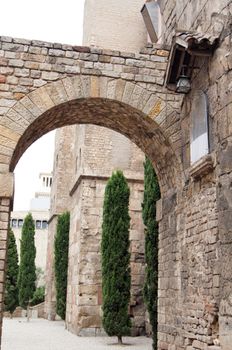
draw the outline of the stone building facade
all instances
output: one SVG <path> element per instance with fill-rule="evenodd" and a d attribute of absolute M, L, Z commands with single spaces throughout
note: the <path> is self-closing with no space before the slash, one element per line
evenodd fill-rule
<path fill-rule="evenodd" d="M 160 244 L 160 260 L 167 264 L 160 264 L 160 293 L 170 297 L 169 303 L 163 303 L 161 296 L 159 311 L 159 345 L 160 349 L 172 348 L 179 349 L 218 349 L 229 350 L 232 345 L 232 315 L 231 310 L 232 276 L 229 266 L 231 262 L 232 253 L 231 238 L 231 190 L 230 185 L 232 164 L 231 141 L 232 133 L 231 124 L 232 120 L 231 105 L 232 100 L 231 87 L 231 61 L 232 57 L 231 44 L 231 29 L 232 1 L 175 1 L 158 1 L 161 9 L 163 26 L 163 42 L 171 44 L 177 30 L 197 32 L 203 34 L 205 38 L 218 38 L 218 45 L 213 55 L 209 57 L 200 56 L 196 59 L 194 72 L 191 81 L 191 92 L 184 98 L 180 113 L 181 136 L 182 134 L 181 151 L 185 183 L 181 197 L 177 195 L 176 201 L 179 207 L 173 220 L 176 226 L 178 234 L 165 239 L 165 244 Z M 196 94 L 199 90 L 205 94 L 207 104 L 209 147 L 209 155 L 201 158 L 191 165 L 192 124 L 194 115 L 193 111 L 196 107 Z M 175 254 L 177 263 L 172 276 L 178 276 L 173 285 L 181 306 L 176 305 L 175 313 L 171 307 L 170 286 L 171 278 L 165 278 L 165 270 L 169 263 L 171 254 Z M 164 253 L 171 241 L 174 246 L 169 251 L 168 256 Z M 211 164 L 208 171 L 204 172 L 210 159 Z M 175 323 L 179 331 L 173 331 L 173 323 Z M 165 236 L 164 232 L 160 232 L 161 242 Z M 168 331 L 170 335 L 161 334 Z M 198 105 L 198 113 L 202 113 Z M 177 273 L 176 267 L 180 266 Z"/>
<path fill-rule="evenodd" d="M 92 47 L 78 47 L 1 37 L 0 46 L 1 63 L 0 70 L 0 160 L 0 293 L 3 298 L 6 240 L 10 205 L 13 195 L 13 171 L 16 163 L 27 147 L 44 133 L 55 128 L 76 123 L 92 123 L 119 131 L 140 147 L 152 161 L 157 173 L 161 189 L 161 200 L 158 206 L 159 232 L 159 257 L 158 350 L 230 350 L 232 341 L 232 314 L 231 309 L 232 281 L 231 263 L 232 255 L 231 226 L 232 211 L 231 188 L 232 164 L 231 152 L 232 148 L 231 109 L 232 102 L 231 83 L 231 19 L 232 5 L 230 0 L 201 0 L 191 1 L 159 0 L 163 25 L 163 43 L 142 49 L 140 54 L 103 50 Z M 165 83 L 173 48 L 172 37 L 178 38 L 178 29 L 189 34 L 183 51 L 191 51 L 195 47 L 195 52 L 201 53 L 201 48 L 216 42 L 210 56 L 197 56 L 193 67 L 190 92 L 185 95 L 168 89 Z M 208 134 L 210 143 L 209 152 L 195 162 L 191 162 L 191 148 L 194 135 L 193 128 L 197 94 L 203 93 L 207 102 Z M 133 72 L 128 73 L 128 68 L 134 68 Z"/>
<path fill-rule="evenodd" d="M 80 335 L 93 335 L 102 333 L 101 319 L 102 313 L 101 309 L 102 301 L 101 274 L 100 249 L 101 243 L 101 230 L 104 192 L 109 173 L 117 167 L 121 168 L 127 178 L 131 193 L 130 204 L 131 228 L 130 232 L 131 248 L 131 269 L 132 279 L 130 311 L 133 322 L 133 334 L 144 334 L 145 316 L 145 310 L 142 297 L 142 291 L 144 276 L 144 231 L 141 214 L 141 205 L 143 194 L 143 179 L 141 171 L 144 155 L 131 143 L 122 144 L 122 136 L 103 128 L 87 125 L 76 127 L 76 141 L 75 148 L 79 157 L 76 157 L 77 164 L 76 171 L 73 177 L 71 192 L 71 216 L 70 239 L 69 261 L 66 324 L 68 329 Z M 134 174 L 137 167 L 138 173 Z"/>

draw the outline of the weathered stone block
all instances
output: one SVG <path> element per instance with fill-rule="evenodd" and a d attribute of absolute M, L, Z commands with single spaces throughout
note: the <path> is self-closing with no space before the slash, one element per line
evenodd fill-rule
<path fill-rule="evenodd" d="M 24 65 L 24 61 L 19 59 L 10 59 L 9 62 L 9 66 L 18 67 L 23 67 Z"/>
<path fill-rule="evenodd" d="M 50 81 L 54 81 L 58 79 L 59 77 L 59 73 L 55 72 L 49 72 L 43 71 L 45 72 L 42 72 L 41 78 L 44 80 Z"/>
<path fill-rule="evenodd" d="M 0 197 L 4 198 L 5 197 L 12 198 L 14 189 L 14 178 L 12 173 L 8 173 L 6 174 L 0 174 Z"/>

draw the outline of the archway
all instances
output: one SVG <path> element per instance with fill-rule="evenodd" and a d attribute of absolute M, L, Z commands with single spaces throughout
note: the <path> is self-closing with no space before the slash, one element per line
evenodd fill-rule
<path fill-rule="evenodd" d="M 170 142 L 164 133 L 166 132 L 152 117 L 152 113 L 154 108 L 153 103 L 159 109 L 161 104 L 163 105 L 164 101 L 152 94 L 141 88 L 140 94 L 137 98 L 137 108 L 135 107 L 130 95 L 129 99 L 124 98 L 124 89 L 121 88 L 120 80 L 115 84 L 113 93 L 111 90 L 111 98 L 108 98 L 108 91 L 101 92 L 101 86 L 106 84 L 105 78 L 90 77 L 84 76 L 77 76 L 72 78 L 65 78 L 60 81 L 48 84 L 44 87 L 39 88 L 30 93 L 19 101 L 7 112 L 4 122 L 5 125 L 1 127 L 2 135 L 9 140 L 9 149 L 7 159 L 9 163 L 9 169 L 11 173 L 20 157 L 27 148 L 37 139 L 49 131 L 67 125 L 85 123 L 98 125 L 107 127 L 116 131 L 126 136 L 140 148 L 153 161 L 160 183 L 162 193 L 175 188 L 180 180 L 180 172 L 181 164 L 173 149 Z M 169 105 L 169 117 L 173 114 L 174 110 Z M 135 88 L 135 84 L 130 83 L 132 92 Z M 153 102 L 146 103 L 148 97 Z M 156 113 L 156 119 L 159 120 L 159 113 Z"/>
<path fill-rule="evenodd" d="M 167 198 L 171 195 L 174 199 L 173 203 L 169 203 L 167 210 L 171 213 L 175 208 L 175 199 L 173 196 L 182 181 L 180 161 L 171 144 L 164 128 L 153 119 L 159 120 L 159 112 L 166 108 L 165 103 L 161 98 L 143 88 L 139 88 L 140 93 L 136 96 L 136 103 L 131 92 L 136 90 L 136 84 L 130 82 L 122 85 L 122 79 L 116 80 L 110 91 L 101 87 L 107 85 L 108 77 L 76 76 L 74 77 L 67 77 L 56 82 L 50 83 L 28 94 L 17 102 L 8 110 L 3 119 L 2 136 L 7 140 L 5 170 L 2 178 L 7 182 L 7 178 L 13 170 L 22 154 L 34 141 L 47 132 L 56 128 L 79 123 L 100 125 L 114 130 L 126 136 L 144 151 L 147 156 L 152 160 L 158 176 L 163 198 Z M 7 234 L 8 217 L 11 195 L 7 194 L 2 196 L 3 230 L 6 238 Z M 163 228 L 161 222 L 161 230 L 167 234 L 167 218 L 165 218 Z M 170 106 L 165 112 L 172 116 L 176 110 Z M 124 93 L 129 86 L 131 90 L 130 94 Z M 3 262 L 5 259 L 5 249 L 2 256 Z"/>

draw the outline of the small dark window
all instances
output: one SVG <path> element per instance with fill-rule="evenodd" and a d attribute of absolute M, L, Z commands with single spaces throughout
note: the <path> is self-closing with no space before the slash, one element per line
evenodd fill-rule
<path fill-rule="evenodd" d="M 42 225 L 42 224 L 40 220 L 36 220 L 36 229 L 41 229 Z"/>
<path fill-rule="evenodd" d="M 12 227 L 16 228 L 17 226 L 17 219 L 12 219 Z"/>
<path fill-rule="evenodd" d="M 42 229 L 47 229 L 48 225 L 48 222 L 44 220 L 42 222 Z"/>
<path fill-rule="evenodd" d="M 23 219 L 19 219 L 18 222 L 18 226 L 20 229 L 23 225 Z"/>

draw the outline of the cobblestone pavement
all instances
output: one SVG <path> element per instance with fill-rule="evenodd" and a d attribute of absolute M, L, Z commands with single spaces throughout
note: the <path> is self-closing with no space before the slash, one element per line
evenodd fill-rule
<path fill-rule="evenodd" d="M 73 350 L 115 350 L 123 348 L 123 350 L 152 350 L 152 343 L 151 339 L 144 337 L 129 337 L 123 338 L 124 342 L 129 345 L 120 346 L 114 344 L 117 342 L 115 337 L 110 338 L 108 337 L 79 337 L 68 332 L 64 327 L 64 323 L 61 321 L 57 321 L 53 322 L 42 319 L 33 319 L 27 322 L 25 318 L 6 319 L 5 317 L 3 324 L 2 350 L 66 350 L 64 349 Z"/>

